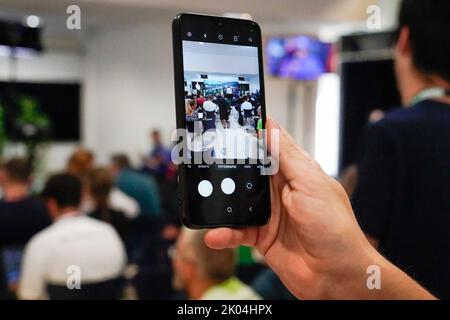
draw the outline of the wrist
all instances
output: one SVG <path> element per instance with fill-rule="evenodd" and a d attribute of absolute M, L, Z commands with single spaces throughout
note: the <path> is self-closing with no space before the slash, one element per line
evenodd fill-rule
<path fill-rule="evenodd" d="M 325 292 L 325 299 L 377 299 L 376 294 L 378 290 L 372 286 L 378 283 L 372 283 L 369 278 L 370 276 L 377 277 L 377 272 L 381 274 L 385 264 L 387 262 L 368 242 L 367 245 L 362 246 L 362 249 L 352 254 L 351 258 L 344 262 L 340 271 L 334 274 L 328 282 L 330 285 Z"/>
<path fill-rule="evenodd" d="M 365 300 L 378 299 L 376 300 L 387 299 L 392 300 L 399 299 L 403 300 L 408 299 L 435 299 L 430 293 L 402 271 L 386 259 L 373 247 L 369 246 L 364 249 L 350 261 L 351 266 L 337 279 L 334 280 L 336 284 L 335 288 L 328 292 L 327 299 L 356 299 Z"/>

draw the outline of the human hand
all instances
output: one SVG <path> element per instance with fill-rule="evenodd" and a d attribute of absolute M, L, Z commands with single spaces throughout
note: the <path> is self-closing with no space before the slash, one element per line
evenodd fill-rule
<path fill-rule="evenodd" d="M 272 207 L 271 220 L 267 226 L 241 229 L 219 228 L 208 231 L 205 237 L 207 245 L 214 248 L 234 247 L 241 244 L 255 247 L 265 258 L 267 263 L 277 274 L 290 291 L 300 298 L 340 298 L 353 297 L 349 293 L 358 290 L 368 290 L 366 286 L 367 266 L 376 263 L 382 264 L 382 258 L 369 243 L 358 225 L 346 193 L 339 183 L 324 173 L 318 164 L 307 154 L 297 146 L 293 138 L 270 118 L 267 123 L 267 130 L 279 129 L 280 169 L 278 173 L 271 177 L 271 191 Z M 271 148 L 270 139 L 267 146 Z"/>

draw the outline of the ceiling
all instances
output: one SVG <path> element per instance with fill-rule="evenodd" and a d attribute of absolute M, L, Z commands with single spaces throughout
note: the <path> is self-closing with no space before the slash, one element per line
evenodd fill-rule
<path fill-rule="evenodd" d="M 143 18 L 151 11 L 165 11 L 173 14 L 184 11 L 214 14 L 222 14 L 226 12 L 243 12 L 250 13 L 256 21 L 263 23 L 280 24 L 306 22 L 350 22 L 359 21 L 365 18 L 367 5 L 374 4 L 374 0 L 227 0 L 225 8 L 223 0 L 211 0 L 207 1 L 199 0 L 82 0 L 75 1 L 70 0 L 2 0 L 2 11 L 14 12 L 24 14 L 57 15 L 63 15 L 68 5 L 78 3 L 84 16 L 88 19 L 90 24 L 95 25 L 96 19 L 99 25 L 108 21 L 125 21 L 139 17 Z"/>
<path fill-rule="evenodd" d="M 209 14 L 221 15 L 225 13 L 250 13 L 253 19 L 261 24 L 263 31 L 267 34 L 316 33 L 319 27 L 328 26 L 332 29 L 337 29 L 345 25 L 364 24 L 367 15 L 366 10 L 368 5 L 384 0 L 226 0 L 96 0 L 1 0 L 0 17 L 14 18 L 19 19 L 26 15 L 34 14 L 42 17 L 45 23 L 46 38 L 58 43 L 63 46 L 65 41 L 69 45 L 74 42 L 74 37 L 79 43 L 90 33 L 102 28 L 157 19 L 165 19 L 170 23 L 171 18 L 180 12 L 198 12 Z M 66 9 L 70 4 L 78 4 L 81 9 L 82 29 L 80 33 L 69 32 L 65 27 Z"/>

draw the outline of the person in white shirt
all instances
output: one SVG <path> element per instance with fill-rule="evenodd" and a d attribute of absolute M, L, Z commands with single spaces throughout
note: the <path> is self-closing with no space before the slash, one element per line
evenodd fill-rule
<path fill-rule="evenodd" d="M 139 203 L 135 200 L 123 192 L 117 187 L 113 187 L 110 192 L 107 201 L 109 208 L 119 211 L 123 212 L 127 219 L 134 219 L 138 217 L 140 213 Z M 81 209 L 82 212 L 88 213 L 94 210 L 94 204 L 92 200 L 86 193 L 82 200 Z"/>
<path fill-rule="evenodd" d="M 248 101 L 248 97 L 244 95 L 243 99 L 244 101 L 241 106 L 242 114 L 244 117 L 244 123 L 246 124 L 250 123 L 249 122 L 252 118 L 252 114 L 253 108 L 252 104 Z"/>
<path fill-rule="evenodd" d="M 103 283 L 121 278 L 127 260 L 124 245 L 115 230 L 110 225 L 83 215 L 79 210 L 81 201 L 82 185 L 79 179 L 70 174 L 57 174 L 50 178 L 45 185 L 42 195 L 48 208 L 49 213 L 54 221 L 52 225 L 35 235 L 26 246 L 23 259 L 18 295 L 19 299 L 43 299 L 48 298 L 47 288 L 49 285 L 65 287 L 74 290 L 83 290 L 83 286 Z"/>
<path fill-rule="evenodd" d="M 108 200 L 108 204 L 112 209 L 120 211 L 124 213 L 127 218 L 132 219 L 136 218 L 139 214 L 139 205 L 136 200 L 135 200 L 123 192 L 117 187 L 113 187 L 109 195 Z"/>
<path fill-rule="evenodd" d="M 185 290 L 188 298 L 196 300 L 260 300 L 261 298 L 252 288 L 241 282 L 238 278 L 234 276 L 235 264 L 235 254 L 234 249 L 213 250 L 206 246 L 203 240 L 206 231 L 192 230 L 184 228 L 181 233 L 177 241 L 176 248 L 173 257 L 173 265 L 174 273 L 173 284 L 176 289 L 181 290 Z"/>
<path fill-rule="evenodd" d="M 216 112 L 218 108 L 218 107 L 213 101 L 212 102 L 213 98 L 212 96 L 208 96 L 208 100 L 204 102 L 202 107 L 203 109 L 204 110 L 208 112 Z"/>

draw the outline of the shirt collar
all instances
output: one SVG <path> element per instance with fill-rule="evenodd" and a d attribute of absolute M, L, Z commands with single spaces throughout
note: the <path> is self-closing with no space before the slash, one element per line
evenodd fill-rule
<path fill-rule="evenodd" d="M 55 221 L 59 221 L 64 220 L 68 218 L 77 217 L 82 215 L 83 214 L 79 211 L 70 211 L 58 216 L 55 220 Z"/>

